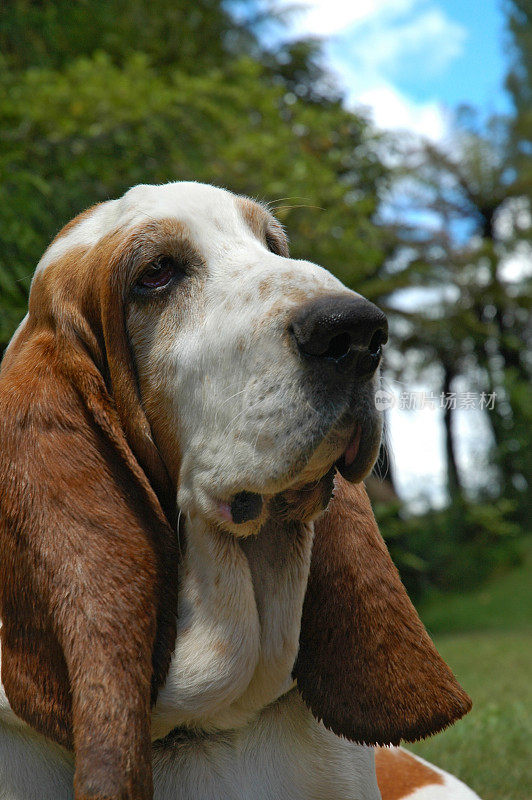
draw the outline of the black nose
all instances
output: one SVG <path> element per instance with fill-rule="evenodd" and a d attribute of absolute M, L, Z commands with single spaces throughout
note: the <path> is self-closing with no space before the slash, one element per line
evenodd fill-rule
<path fill-rule="evenodd" d="M 368 374 L 376 370 L 381 357 L 381 345 L 387 341 L 388 335 L 387 319 L 383 312 L 371 302 L 359 296 L 343 294 L 335 294 L 322 297 L 300 306 L 292 317 L 290 327 L 300 352 L 304 357 L 330 360 L 337 363 L 351 356 L 357 360 L 357 372 Z"/>

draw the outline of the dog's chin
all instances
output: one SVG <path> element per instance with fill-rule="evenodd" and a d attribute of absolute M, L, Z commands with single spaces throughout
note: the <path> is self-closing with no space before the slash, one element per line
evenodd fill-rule
<path fill-rule="evenodd" d="M 309 455 L 297 458 L 298 468 L 289 470 L 284 478 L 278 475 L 270 481 L 250 482 L 248 486 L 214 495 L 205 494 L 204 517 L 239 538 L 257 534 L 268 519 L 277 517 L 305 522 L 312 521 L 326 508 L 332 496 L 334 477 L 337 471 L 348 481 L 354 483 L 362 481 L 372 469 L 379 451 L 382 427 L 380 415 L 373 416 L 362 423 L 350 421 L 337 426 L 314 447 Z"/>
<path fill-rule="evenodd" d="M 338 471 L 350 483 L 357 483 L 363 480 L 371 471 L 378 455 L 381 440 L 382 426 L 380 417 L 376 417 L 370 425 L 366 425 L 363 431 L 361 424 L 356 424 L 339 436 L 337 432 L 333 438 L 338 453 L 338 438 L 344 439 L 340 456 L 319 465 L 316 458 L 325 449 L 331 451 L 331 441 L 324 441 L 297 478 L 292 480 L 289 487 L 284 491 L 277 493 L 269 503 L 270 514 L 305 522 L 312 521 L 325 510 L 333 494 L 335 476 Z"/>

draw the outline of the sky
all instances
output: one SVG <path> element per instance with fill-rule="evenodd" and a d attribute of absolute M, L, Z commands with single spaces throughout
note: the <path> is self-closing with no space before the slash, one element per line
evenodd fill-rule
<path fill-rule="evenodd" d="M 505 32 L 500 0 L 280 0 L 279 7 L 288 5 L 296 9 L 289 24 L 290 35 L 312 35 L 323 37 L 326 62 L 345 91 L 347 104 L 354 106 L 364 105 L 369 108 L 377 125 L 384 128 L 406 128 L 437 140 L 445 136 L 452 112 L 460 104 L 473 104 L 487 114 L 506 111 L 509 107 L 504 90 L 505 60 Z"/>
<path fill-rule="evenodd" d="M 345 94 L 347 106 L 355 108 L 365 105 L 378 127 L 386 129 L 407 129 L 444 144 L 452 125 L 453 111 L 460 103 L 475 106 L 484 115 L 507 112 L 511 107 L 503 89 L 506 68 L 504 19 L 500 0 L 278 0 L 278 6 L 296 6 L 289 25 L 289 36 L 313 35 L 323 37 L 325 64 L 335 75 Z M 421 410 L 400 409 L 402 392 L 413 392 L 418 402 L 432 387 L 428 385 L 385 384 L 394 396 L 394 405 L 389 411 L 389 435 L 398 489 L 403 498 L 414 506 L 424 500 L 432 505 L 443 505 L 446 501 L 443 413 L 437 402 Z M 464 477 L 484 475 L 489 435 L 484 413 L 476 408 L 462 408 L 456 412 L 456 436 L 459 466 Z M 464 385 L 456 388 L 463 394 L 475 388 Z"/>

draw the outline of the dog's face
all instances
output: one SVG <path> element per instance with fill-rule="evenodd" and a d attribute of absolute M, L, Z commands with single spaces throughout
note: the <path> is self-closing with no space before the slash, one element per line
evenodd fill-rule
<path fill-rule="evenodd" d="M 319 480 L 336 463 L 353 479 L 361 479 L 372 466 L 380 442 L 381 420 L 373 402 L 381 344 L 386 338 L 386 319 L 376 308 L 346 288 L 326 270 L 311 263 L 290 259 L 286 239 L 279 223 L 261 206 L 223 190 L 191 182 L 157 187 L 136 187 L 121 200 L 124 215 L 131 204 L 139 218 L 131 257 L 134 264 L 127 301 L 126 320 L 143 403 L 157 445 L 177 487 L 179 508 L 191 515 L 199 514 L 242 535 L 254 531 L 265 514 L 269 497 Z M 232 500 L 244 496 L 252 506 L 240 518 Z"/>
<path fill-rule="evenodd" d="M 62 318 L 80 301 L 97 335 L 101 326 L 107 339 L 124 326 L 125 348 L 109 347 L 112 391 L 118 401 L 126 394 L 123 382 L 131 372 L 121 360 L 131 358 L 137 386 L 130 385 L 129 394 L 140 393 L 143 422 L 133 401 L 121 410 L 122 421 L 133 440 L 141 424 L 150 426 L 142 435 L 152 437 L 171 479 L 180 510 L 190 516 L 198 515 L 241 536 L 257 531 L 280 493 L 298 518 L 311 518 L 329 499 L 334 463 L 348 480 L 360 481 L 372 466 L 380 443 L 381 418 L 374 401 L 381 347 L 387 336 L 386 317 L 372 304 L 343 285 L 326 270 L 309 262 L 290 259 L 283 227 L 260 205 L 224 190 L 199 183 L 177 183 L 160 186 L 136 186 L 119 199 L 93 207 L 64 228 L 39 263 L 32 290 L 34 316 L 48 303 Z"/>

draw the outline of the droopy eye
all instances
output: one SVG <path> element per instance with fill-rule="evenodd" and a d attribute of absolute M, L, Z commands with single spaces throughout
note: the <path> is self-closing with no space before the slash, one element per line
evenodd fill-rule
<path fill-rule="evenodd" d="M 137 289 L 143 292 L 149 292 L 166 288 L 172 281 L 176 275 L 182 273 L 182 267 L 175 259 L 170 256 L 160 256 L 155 260 L 142 272 L 135 285 Z"/>

